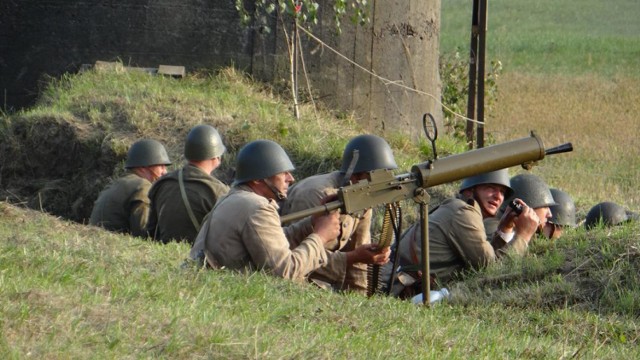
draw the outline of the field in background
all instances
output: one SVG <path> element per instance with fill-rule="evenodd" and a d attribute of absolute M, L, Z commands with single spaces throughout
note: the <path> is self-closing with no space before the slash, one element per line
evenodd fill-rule
<path fill-rule="evenodd" d="M 504 71 L 497 81 L 498 99 L 486 116 L 485 132 L 499 142 L 523 136 L 530 130 L 535 130 L 543 139 L 546 146 L 554 146 L 562 142 L 572 142 L 575 152 L 547 158 L 534 172 L 545 178 L 550 185 L 570 192 L 576 199 L 579 211 L 583 215 L 597 202 L 608 200 L 617 202 L 636 211 L 640 210 L 640 192 L 637 184 L 640 177 L 640 147 L 638 117 L 640 109 L 640 23 L 636 18 L 640 11 L 640 2 L 633 0 L 600 1 L 590 0 L 577 2 L 544 0 L 538 1 L 525 1 L 491 0 L 489 5 L 486 61 L 497 60 L 502 62 Z M 441 49 L 443 53 L 459 51 L 463 57 L 468 55 L 471 15 L 471 2 L 460 0 L 442 1 L 442 24 Z"/>
<path fill-rule="evenodd" d="M 570 75 L 599 74 L 609 76 L 620 74 L 635 77 L 640 77 L 640 67 L 637 60 L 640 55 L 640 22 L 637 18 L 640 13 L 640 2 L 633 0 L 614 0 L 610 1 L 590 0 L 573 1 L 541 0 L 534 1 L 520 0 L 488 0 L 487 59 L 497 59 L 502 61 L 506 72 L 521 71 L 537 74 L 555 74 Z M 467 55 L 469 50 L 472 1 L 466 0 L 443 0 L 441 20 L 441 52 L 459 51 Z"/>
<path fill-rule="evenodd" d="M 549 185 L 564 189 L 575 197 L 579 211 L 583 216 L 591 206 L 602 201 L 614 201 L 636 211 L 640 210 L 640 140 L 638 136 L 640 129 L 638 115 L 640 111 L 640 79 L 621 78 L 615 79 L 593 76 L 567 77 L 549 75 L 540 77 L 512 73 L 504 75 L 500 83 L 500 98 L 488 130 L 500 141 L 521 135 L 530 129 L 535 131 L 544 139 L 546 147 L 564 142 L 571 142 L 574 147 L 574 152 L 547 157 L 533 171 L 546 179 Z"/>

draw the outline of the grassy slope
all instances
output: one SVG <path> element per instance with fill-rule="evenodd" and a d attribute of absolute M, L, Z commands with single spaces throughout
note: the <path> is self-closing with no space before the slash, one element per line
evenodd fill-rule
<path fill-rule="evenodd" d="M 0 354 L 4 358 L 80 358 L 91 357 L 118 358 L 149 357 L 184 358 L 463 358 L 639 358 L 637 320 L 640 310 L 638 225 L 587 233 L 579 229 L 557 243 L 537 242 L 526 259 L 495 265 L 455 287 L 455 300 L 430 311 L 394 299 L 336 295 L 257 274 L 250 276 L 180 267 L 188 249 L 179 243 L 163 246 L 59 220 L 49 216 L 0 203 Z M 530 117 L 542 102 L 551 114 L 561 112 L 564 104 L 578 110 L 586 104 L 597 107 L 611 103 L 615 113 L 627 113 L 628 100 L 637 102 L 636 80 L 607 78 L 604 88 L 616 90 L 610 99 L 596 91 L 583 102 L 586 91 L 602 85 L 600 73 L 590 83 L 587 77 L 561 77 L 554 92 L 544 98 L 545 76 L 537 83 L 530 82 L 537 77 L 523 71 L 511 72 L 508 64 L 504 79 L 499 116 L 535 121 L 551 143 L 571 138 L 549 129 L 551 116 Z M 565 121 L 587 144 L 594 143 L 601 160 L 616 165 L 611 172 L 599 162 L 588 163 L 589 154 L 565 156 L 572 160 L 569 175 L 552 177 L 556 186 L 579 190 L 578 179 L 597 172 L 603 178 L 620 178 L 628 184 L 615 198 L 632 199 L 639 192 L 631 187 L 632 178 L 637 179 L 637 164 L 628 154 L 636 155 L 629 131 L 618 131 L 615 126 L 602 126 L 608 137 L 593 138 L 593 128 L 584 126 L 584 115 Z M 287 113 L 269 98 L 244 113 L 252 131 L 261 120 L 273 118 L 273 112 Z M 579 193 L 584 207 L 612 189 L 593 186 L 593 176 L 583 183 L 595 193 Z M 497 136 L 520 137 L 527 123 L 508 123 Z M 561 160 L 547 159 L 538 171 L 548 177 L 550 166 L 561 167 Z M 299 131 L 285 120 L 273 136 Z M 394 145 L 399 153 L 415 149 L 394 138 Z M 217 107 L 213 118 L 229 116 Z M 575 92 L 575 84 L 583 84 L 585 91 Z M 414 160 L 405 160 L 401 166 L 406 169 Z M 594 112 L 592 119 L 603 118 L 602 113 Z M 200 90 L 185 98 L 202 96 Z M 499 3 L 492 0 L 492 15 Z M 332 144 L 331 149 L 339 149 L 341 144 Z M 622 149 L 617 154 L 606 148 Z M 628 118 L 636 111 L 630 106 Z"/>
<path fill-rule="evenodd" d="M 489 269 L 485 276 L 474 277 L 457 290 L 459 299 L 430 310 L 393 299 L 338 295 L 258 274 L 249 276 L 180 266 L 188 248 L 182 244 L 161 245 L 110 233 L 99 229 L 61 221 L 47 215 L 0 204 L 0 236 L 3 240 L 0 255 L 1 326 L 0 351 L 3 357 L 68 358 L 101 357 L 110 358 L 155 357 L 178 358 L 435 358 L 562 358 L 574 356 L 592 358 L 637 358 L 638 329 L 635 320 L 638 309 L 638 288 L 629 289 L 630 280 L 621 280 L 628 270 L 638 271 L 636 247 L 636 265 L 630 268 L 621 260 L 620 248 L 629 244 L 628 235 L 638 236 L 639 227 L 630 227 L 609 235 L 599 233 L 602 259 L 592 259 L 591 246 L 583 246 L 571 254 L 575 262 L 572 274 L 582 273 L 600 286 L 585 287 L 558 274 L 557 268 L 566 254 L 567 241 L 548 248 L 539 246 L 525 263 L 508 263 Z M 618 295 L 625 301 L 616 298 L 581 302 L 579 296 L 590 296 L 587 290 Z M 515 277 L 498 281 L 492 274 L 517 273 Z M 620 272 L 608 266 L 611 261 L 619 263 Z M 520 274 L 536 274 L 535 282 Z M 487 285 L 489 279 L 497 285 Z"/>

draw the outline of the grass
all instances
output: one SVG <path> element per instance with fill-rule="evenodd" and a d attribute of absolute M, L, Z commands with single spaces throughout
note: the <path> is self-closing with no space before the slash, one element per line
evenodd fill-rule
<path fill-rule="evenodd" d="M 575 198 L 580 213 L 584 216 L 591 206 L 604 200 L 614 201 L 636 211 L 640 209 L 640 193 L 636 182 L 640 175 L 640 142 L 635 134 L 638 128 L 636 115 L 640 108 L 640 80 L 625 78 L 607 79 L 595 76 L 566 77 L 560 76 L 535 76 L 512 73 L 500 78 L 500 99 L 487 126 L 497 141 L 502 141 L 529 130 L 534 130 L 542 137 L 547 147 L 570 141 L 574 147 L 574 152 L 547 157 L 533 171 L 544 178 L 550 185 L 566 190 Z"/>
<path fill-rule="evenodd" d="M 619 269 L 617 275 L 638 270 L 637 254 L 627 254 L 633 261 L 627 263 L 619 260 L 620 251 L 639 235 L 638 225 L 618 229 L 605 236 L 599 231 L 593 239 L 600 247 L 609 244 L 601 259 L 582 264 L 592 258 L 592 247 L 570 245 L 586 235 L 579 230 L 557 244 L 541 244 L 532 250 L 533 255 L 521 262 L 504 262 L 454 289 L 452 302 L 428 309 L 390 298 L 335 294 L 258 273 L 247 275 L 225 271 L 211 271 L 181 265 L 189 247 L 183 244 L 162 245 L 60 220 L 42 213 L 0 204 L 0 236 L 3 240 L 0 256 L 0 305 L 2 318 L 0 352 L 4 358 L 43 357 L 66 358 L 133 358 L 458 358 L 471 355 L 475 358 L 634 358 L 638 356 L 638 330 L 635 318 L 638 312 L 638 279 L 606 280 L 606 275 L 616 273 L 610 262 L 632 267 Z M 586 290 L 599 288 L 586 286 L 570 276 L 587 270 L 593 282 L 609 282 L 602 296 L 591 296 Z M 564 265 L 568 247 L 572 250 L 573 271 L 561 276 L 557 268 Z M 514 273 L 514 277 L 489 285 L 487 280 L 500 273 Z M 537 273 L 537 281 L 532 281 L 528 273 Z"/>
<path fill-rule="evenodd" d="M 513 71 L 540 74 L 582 75 L 594 73 L 609 76 L 621 74 L 636 78 L 640 76 L 640 69 L 636 60 L 640 54 L 640 24 L 635 17 L 640 11 L 640 3 L 634 0 L 619 0 L 606 2 L 595 0 L 585 0 L 580 2 L 544 0 L 535 1 L 517 0 L 493 0 L 488 2 L 488 28 L 486 44 L 486 58 L 502 60 L 506 71 Z M 441 30 L 441 51 L 445 53 L 456 51 L 468 54 L 471 31 L 472 2 L 464 0 L 442 1 Z"/>
<path fill-rule="evenodd" d="M 339 160 L 344 146 L 350 137 L 362 133 L 363 129 L 349 116 L 340 120 L 334 119 L 330 127 L 325 126 L 324 121 L 333 117 L 326 109 L 315 110 L 309 105 L 301 107 L 302 114 L 300 121 L 294 118 L 288 104 L 269 88 L 251 81 L 231 67 L 213 74 L 201 73 L 191 74 L 183 81 L 165 77 L 151 76 L 143 72 L 119 71 L 88 71 L 79 76 L 68 75 L 47 88 L 38 105 L 21 116 L 32 118 L 61 114 L 72 118 L 77 122 L 102 129 L 113 137 L 127 138 L 131 141 L 143 136 L 154 137 L 163 142 L 168 148 L 169 155 L 176 160 L 181 157 L 184 138 L 191 127 L 201 123 L 210 123 L 218 128 L 228 146 L 229 156 L 222 157 L 226 166 L 230 166 L 239 147 L 249 141 L 261 138 L 273 139 L 287 149 L 304 176 L 315 172 L 334 168 L 335 164 L 320 164 L 327 159 Z M 416 149 L 411 142 L 399 134 L 389 134 L 390 140 L 396 147 Z M 413 154 L 397 153 L 399 160 L 407 165 L 421 156 L 415 150 Z M 307 170 L 306 163 L 315 168 Z"/>
<path fill-rule="evenodd" d="M 640 2 L 623 0 L 607 2 L 589 0 L 578 3 L 564 1 L 489 1 L 487 45 L 487 60 L 501 60 L 504 69 L 497 80 L 497 100 L 486 113 L 485 131 L 487 138 L 500 142 L 523 136 L 532 129 L 543 138 L 546 147 L 570 141 L 574 146 L 574 152 L 546 158 L 533 172 L 543 177 L 550 185 L 567 191 L 575 198 L 580 216 L 584 216 L 590 207 L 601 201 L 615 201 L 637 212 L 640 208 L 640 194 L 637 189 L 640 165 L 640 144 L 637 138 L 637 114 L 640 109 L 640 68 L 637 61 L 640 50 L 640 23 L 633 18 L 640 10 Z M 441 51 L 448 53 L 459 51 L 463 54 L 468 54 L 472 8 L 470 2 L 454 0 L 442 2 L 442 21 Z"/>

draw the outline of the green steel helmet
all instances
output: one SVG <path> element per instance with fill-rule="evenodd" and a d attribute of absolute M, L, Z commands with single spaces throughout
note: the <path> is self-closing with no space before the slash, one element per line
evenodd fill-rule
<path fill-rule="evenodd" d="M 533 174 L 527 173 L 514 176 L 510 180 L 511 187 L 514 191 L 512 196 L 503 203 L 503 208 L 514 198 L 519 198 L 525 202 L 530 207 L 534 209 L 557 205 L 546 183 L 539 177 Z"/>
<path fill-rule="evenodd" d="M 197 161 L 208 160 L 216 157 L 220 157 L 226 150 L 226 149 L 218 132 L 215 128 L 209 125 L 198 125 L 191 129 L 187 136 L 184 149 L 184 154 L 186 159 L 192 161 Z"/>
<path fill-rule="evenodd" d="M 381 169 L 396 169 L 397 167 L 392 151 L 389 145 L 383 138 L 373 135 L 359 135 L 349 141 L 345 148 L 342 159 L 342 164 L 340 172 L 344 173 L 348 172 L 354 157 L 354 151 L 358 150 L 358 157 L 354 167 L 352 173 L 366 172 Z"/>
<path fill-rule="evenodd" d="M 558 204 L 550 207 L 552 215 L 550 222 L 554 224 L 563 226 L 576 227 L 576 208 L 573 200 L 569 194 L 559 189 L 552 188 L 550 190 L 554 200 Z"/>
<path fill-rule="evenodd" d="M 478 185 L 485 184 L 495 184 L 504 186 L 507 190 L 505 192 L 505 199 L 509 198 L 513 194 L 513 190 L 510 185 L 510 181 L 509 176 L 507 168 L 498 170 L 477 175 L 466 178 L 463 181 L 460 188 L 460 192 Z"/>
<path fill-rule="evenodd" d="M 236 172 L 234 181 L 234 185 L 245 183 L 249 181 L 268 178 L 277 174 L 294 170 L 295 168 L 290 159 L 282 147 L 276 142 L 269 140 L 255 140 L 242 147 L 238 153 L 236 160 Z"/>
<path fill-rule="evenodd" d="M 596 226 L 600 223 L 606 226 L 613 226 L 618 225 L 630 220 L 638 220 L 639 218 L 638 214 L 626 210 L 621 206 L 612 202 L 601 202 L 590 209 L 585 220 L 585 227 L 588 229 Z"/>
<path fill-rule="evenodd" d="M 128 169 L 138 167 L 143 167 L 157 165 L 170 165 L 171 163 L 164 146 L 158 141 L 151 139 L 143 139 L 137 141 L 129 148 L 125 164 L 125 168 Z"/>

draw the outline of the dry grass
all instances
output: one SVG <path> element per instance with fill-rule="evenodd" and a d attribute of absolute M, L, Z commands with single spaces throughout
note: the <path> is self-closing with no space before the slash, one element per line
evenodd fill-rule
<path fill-rule="evenodd" d="M 523 136 L 530 130 L 535 130 L 543 139 L 547 148 L 565 142 L 571 142 L 575 148 L 572 153 L 547 158 L 534 171 L 546 179 L 549 185 L 565 189 L 576 198 L 580 213 L 586 211 L 597 202 L 609 200 L 618 202 L 633 210 L 640 210 L 640 196 L 637 181 L 640 177 L 640 146 L 638 118 L 640 111 L 640 79 L 620 78 L 609 79 L 595 76 L 567 77 L 547 75 L 535 76 L 509 72 L 499 80 L 499 100 L 492 119 L 488 120 L 487 130 L 499 142 Z"/>

